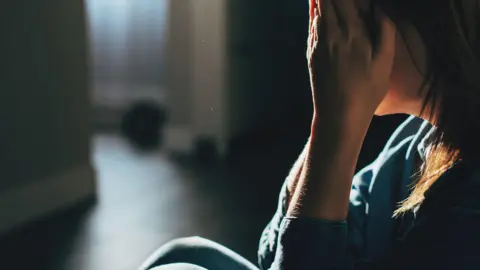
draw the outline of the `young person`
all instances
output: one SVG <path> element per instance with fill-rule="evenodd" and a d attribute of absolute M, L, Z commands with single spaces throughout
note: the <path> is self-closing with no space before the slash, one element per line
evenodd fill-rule
<path fill-rule="evenodd" d="M 350 0 L 312 0 L 310 11 L 310 33 L 307 52 L 314 109 L 310 138 L 282 188 L 278 210 L 260 238 L 259 268 L 272 270 L 343 269 L 480 269 L 480 162 L 480 103 L 480 0 L 373 0 L 374 8 L 368 3 Z M 145 263 L 142 269 L 167 269 L 253 270 L 258 268 L 237 254 L 220 245 L 201 238 L 184 238 L 165 245 Z M 403 112 L 412 115 L 393 135 L 376 161 L 353 176 L 360 148 L 373 115 L 383 115 Z"/>

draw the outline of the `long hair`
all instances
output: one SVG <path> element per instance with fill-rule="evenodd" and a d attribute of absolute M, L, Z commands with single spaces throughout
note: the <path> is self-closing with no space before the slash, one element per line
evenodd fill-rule
<path fill-rule="evenodd" d="M 408 198 L 401 203 L 394 215 L 400 215 L 415 208 L 423 202 L 425 193 L 439 177 L 456 164 L 466 159 L 474 158 L 480 151 L 480 99 L 480 0 L 377 0 L 380 7 L 395 21 L 408 21 L 416 28 L 426 47 L 427 55 L 427 71 L 424 75 L 426 88 L 423 110 L 437 128 L 431 139 L 427 148 L 426 159 L 422 167 L 419 179 L 415 181 L 412 192 Z"/>

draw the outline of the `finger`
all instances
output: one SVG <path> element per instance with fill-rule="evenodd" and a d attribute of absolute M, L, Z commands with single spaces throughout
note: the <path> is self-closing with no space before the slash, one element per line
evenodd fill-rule
<path fill-rule="evenodd" d="M 322 0 L 314 0 L 316 5 L 316 7 L 318 10 L 319 12 L 321 10 L 321 6 Z"/>
<path fill-rule="evenodd" d="M 314 33 L 315 29 L 314 25 L 315 15 L 315 7 L 312 11 L 312 15 L 310 17 L 309 31 L 309 35 L 310 34 Z"/>
<path fill-rule="evenodd" d="M 338 1 L 336 0 L 322 0 L 322 4 L 318 13 L 322 15 L 322 20 L 321 27 L 318 27 L 316 32 L 319 37 L 324 37 L 329 40 L 336 40 L 341 34 L 341 30 L 339 27 L 337 16 L 335 9 L 331 1 Z"/>
<path fill-rule="evenodd" d="M 376 11 L 378 17 L 380 21 L 381 29 L 381 34 L 380 41 L 378 49 L 378 52 L 376 56 L 376 62 L 378 62 L 382 65 L 393 65 L 393 59 L 395 55 L 395 47 L 396 27 L 394 23 L 382 12 L 377 8 Z"/>
<path fill-rule="evenodd" d="M 312 27 L 314 16 L 314 12 L 315 8 L 318 8 L 319 6 L 317 2 L 318 0 L 309 0 L 309 29 L 313 28 Z"/>
<path fill-rule="evenodd" d="M 318 8 L 315 8 L 314 11 L 314 17 L 312 25 L 313 25 L 312 40 L 312 45 L 313 47 L 318 40 L 318 39 L 322 31 L 321 27 L 321 19 Z"/>
<path fill-rule="evenodd" d="M 312 25 L 311 30 L 308 37 L 308 44 L 307 57 L 311 57 L 311 55 L 313 52 L 315 48 L 318 36 L 317 33 L 318 32 L 317 28 L 319 27 L 319 17 L 315 14 L 317 14 L 316 9 L 314 11 L 314 15 L 312 21 Z"/>
<path fill-rule="evenodd" d="M 312 35 L 311 32 L 308 36 L 307 42 L 306 59 L 310 61 L 312 46 Z"/>
<path fill-rule="evenodd" d="M 356 4 L 356 1 L 352 0 L 333 0 L 333 6 L 336 13 L 339 26 L 345 36 L 351 38 L 360 36 L 364 34 L 364 23 L 361 19 L 359 10 Z"/>

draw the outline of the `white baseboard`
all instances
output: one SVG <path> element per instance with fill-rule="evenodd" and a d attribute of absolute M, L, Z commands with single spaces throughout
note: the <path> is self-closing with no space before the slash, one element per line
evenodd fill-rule
<path fill-rule="evenodd" d="M 83 199 L 95 195 L 96 189 L 95 172 L 90 164 L 85 164 L 60 173 L 32 181 L 27 184 L 20 187 L 9 189 L 5 191 L 0 191 L 0 234 L 7 232 L 14 228 L 23 226 L 36 219 L 55 211 L 69 207 Z"/>

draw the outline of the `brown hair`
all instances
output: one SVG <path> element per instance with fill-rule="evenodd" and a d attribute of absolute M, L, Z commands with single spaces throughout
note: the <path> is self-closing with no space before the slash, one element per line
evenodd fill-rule
<path fill-rule="evenodd" d="M 477 137 L 480 131 L 480 123 L 477 119 L 480 115 L 480 27 L 479 0 L 389 0 L 378 0 L 381 8 L 386 7 L 385 11 L 388 15 L 393 14 L 392 19 L 407 21 L 416 28 L 426 46 L 428 65 L 425 77 L 425 85 L 430 85 L 427 89 L 423 110 L 437 128 L 428 147 L 425 163 L 422 167 L 419 179 L 415 182 L 411 195 L 399 206 L 394 215 L 399 215 L 413 209 L 421 204 L 424 199 L 424 194 L 439 177 L 457 163 L 474 156 L 480 149 L 480 141 Z"/>

